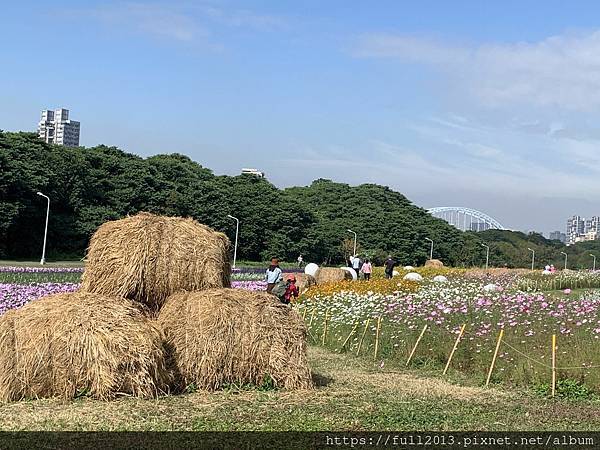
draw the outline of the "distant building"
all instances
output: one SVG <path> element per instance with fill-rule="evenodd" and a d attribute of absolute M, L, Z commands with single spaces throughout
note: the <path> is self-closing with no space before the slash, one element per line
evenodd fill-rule
<path fill-rule="evenodd" d="M 585 226 L 585 219 L 580 216 L 573 216 L 567 220 L 566 239 L 566 244 L 571 245 L 575 243 L 578 236 L 584 234 Z"/>
<path fill-rule="evenodd" d="M 580 216 L 573 216 L 567 220 L 566 244 L 571 245 L 578 242 L 600 239 L 600 216 L 593 216 L 589 219 L 586 219 Z"/>
<path fill-rule="evenodd" d="M 69 120 L 69 110 L 61 108 L 54 111 L 50 110 L 42 110 L 41 119 L 38 126 L 38 132 L 39 138 L 44 140 L 47 143 L 74 147 L 79 146 L 80 130 L 80 122 Z"/>
<path fill-rule="evenodd" d="M 566 241 L 566 234 L 562 232 L 558 231 L 554 231 L 549 233 L 549 239 L 552 240 L 557 240 L 563 243 L 567 242 Z"/>
<path fill-rule="evenodd" d="M 588 231 L 582 235 L 578 236 L 575 238 L 575 242 L 581 242 L 598 240 L 600 235 L 599 231 Z"/>
<path fill-rule="evenodd" d="M 258 171 L 257 169 L 251 168 L 243 168 L 241 172 L 242 175 L 246 174 L 251 175 L 258 176 L 256 177 L 264 178 L 266 173 Z"/>

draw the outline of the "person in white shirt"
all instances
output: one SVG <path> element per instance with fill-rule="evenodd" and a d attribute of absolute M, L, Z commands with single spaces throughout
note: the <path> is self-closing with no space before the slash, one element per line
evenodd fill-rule
<path fill-rule="evenodd" d="M 357 277 L 357 279 L 359 278 L 359 274 L 361 266 L 361 261 L 359 257 L 355 255 L 355 256 L 352 257 L 351 261 L 352 267 L 356 273 Z"/>
<path fill-rule="evenodd" d="M 267 282 L 267 287 L 266 291 L 271 294 L 273 289 L 275 284 L 283 278 L 283 273 L 281 269 L 278 264 L 278 258 L 272 258 L 271 263 L 269 267 L 266 271 L 265 281 Z"/>
<path fill-rule="evenodd" d="M 297 259 L 298 265 L 298 267 L 302 267 L 303 262 L 303 258 L 302 255 L 299 255 Z"/>

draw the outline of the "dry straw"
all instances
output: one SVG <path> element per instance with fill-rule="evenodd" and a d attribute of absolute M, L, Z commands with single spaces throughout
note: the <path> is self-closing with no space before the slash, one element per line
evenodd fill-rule
<path fill-rule="evenodd" d="M 306 327 L 300 315 L 294 310 L 278 301 L 275 297 L 264 292 L 253 292 L 230 289 L 213 289 L 199 292 L 180 292 L 170 297 L 160 312 L 158 320 L 165 333 L 175 373 L 180 389 L 194 384 L 198 389 L 215 390 L 229 384 L 243 385 L 247 384 L 262 385 L 271 379 L 276 387 L 291 389 L 304 389 L 313 387 L 312 379 L 307 360 Z"/>
<path fill-rule="evenodd" d="M 311 287 L 317 284 L 315 278 L 308 274 L 294 273 L 294 274 L 285 274 L 284 277 L 287 281 L 292 275 L 294 275 L 296 279 L 296 285 L 301 293 L 302 292 Z"/>
<path fill-rule="evenodd" d="M 353 280 L 352 276 L 350 272 L 343 269 L 337 268 L 319 268 L 315 276 L 316 284 L 319 285 L 326 283 L 337 282 L 347 280 Z"/>
<path fill-rule="evenodd" d="M 436 259 L 430 259 L 425 262 L 425 267 L 429 267 L 440 268 L 444 267 L 444 265 L 440 260 Z"/>
<path fill-rule="evenodd" d="M 51 296 L 32 302 L 17 310 L 9 311 L 0 317 L 0 401 L 12 401 L 27 398 L 50 397 L 72 398 L 83 395 L 105 400 L 120 395 L 129 395 L 139 397 L 154 397 L 166 391 L 170 378 L 164 356 L 163 337 L 160 331 L 141 310 L 141 306 L 128 300 L 108 297 L 96 294 L 78 292 Z"/>
<path fill-rule="evenodd" d="M 218 287 L 227 287 L 231 285 L 230 278 L 229 241 L 225 235 L 214 230 L 191 219 L 158 216 L 146 213 L 142 213 L 119 220 L 104 223 L 93 236 L 88 249 L 86 266 L 82 282 L 82 290 L 112 296 L 120 296 L 146 304 L 153 311 L 158 311 L 168 296 L 180 290 L 199 290 Z"/>

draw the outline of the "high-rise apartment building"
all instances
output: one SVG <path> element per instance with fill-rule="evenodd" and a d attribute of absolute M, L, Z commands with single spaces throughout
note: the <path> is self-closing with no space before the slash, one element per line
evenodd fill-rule
<path fill-rule="evenodd" d="M 573 216 L 567 220 L 567 228 L 566 232 L 567 238 L 567 245 L 571 245 L 575 243 L 578 236 L 584 234 L 585 230 L 585 219 L 580 216 L 575 215 L 577 216 Z"/>
<path fill-rule="evenodd" d="M 577 242 L 592 240 L 598 240 L 600 236 L 600 216 L 594 216 L 589 219 L 582 218 L 581 216 L 573 216 L 567 220 L 566 244 L 571 245 Z"/>
<path fill-rule="evenodd" d="M 56 110 L 42 110 L 41 119 L 38 126 L 38 136 L 47 143 L 75 147 L 79 145 L 80 129 L 80 122 L 69 120 L 69 110 L 61 108 Z"/>

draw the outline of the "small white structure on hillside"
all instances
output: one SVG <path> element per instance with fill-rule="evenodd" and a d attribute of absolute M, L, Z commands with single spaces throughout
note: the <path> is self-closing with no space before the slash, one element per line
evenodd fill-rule
<path fill-rule="evenodd" d="M 258 170 L 254 168 L 243 168 L 241 172 L 242 175 L 248 174 L 246 175 L 252 175 L 256 176 L 260 178 L 264 178 L 265 177 L 265 173 Z"/>

